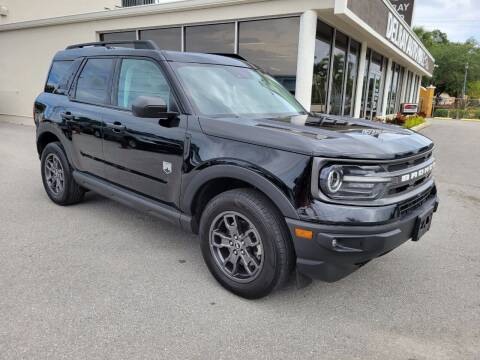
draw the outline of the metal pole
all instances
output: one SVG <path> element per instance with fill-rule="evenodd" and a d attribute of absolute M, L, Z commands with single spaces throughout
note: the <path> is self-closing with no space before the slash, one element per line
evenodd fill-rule
<path fill-rule="evenodd" d="M 463 89 L 463 97 L 465 100 L 467 88 L 467 80 L 469 65 L 470 64 L 466 63 L 465 68 L 465 73 Z"/>

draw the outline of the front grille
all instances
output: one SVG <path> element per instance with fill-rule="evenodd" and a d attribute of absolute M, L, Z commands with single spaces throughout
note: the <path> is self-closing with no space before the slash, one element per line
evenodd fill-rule
<path fill-rule="evenodd" d="M 434 186 L 433 176 L 432 174 L 435 161 L 433 155 L 433 147 L 427 150 L 411 156 L 392 160 L 340 160 L 316 158 L 313 164 L 313 173 L 311 185 L 312 193 L 315 197 L 328 202 L 333 202 L 341 204 L 356 205 L 381 206 L 392 204 L 399 204 L 408 199 L 416 198 L 420 194 Z M 342 188 L 343 193 L 335 198 L 328 196 L 321 188 L 321 182 L 322 170 L 331 171 L 330 167 L 340 167 L 344 173 Z M 404 208 L 404 212 L 409 210 Z"/>
<path fill-rule="evenodd" d="M 428 201 L 431 197 L 435 196 L 436 192 L 435 188 L 430 188 L 430 189 L 420 194 L 413 198 L 407 200 L 399 204 L 398 208 L 399 214 L 402 217 L 407 215 L 414 211 L 420 207 Z"/>
<path fill-rule="evenodd" d="M 412 190 L 413 190 L 424 183 L 429 179 L 431 178 L 431 173 L 428 177 L 424 177 L 412 183 L 404 185 L 397 186 L 393 186 L 387 191 L 388 196 L 392 196 L 401 194 L 406 193 Z"/>
<path fill-rule="evenodd" d="M 422 163 L 426 162 L 432 157 L 433 153 L 434 152 L 430 151 L 425 153 L 420 156 L 408 159 L 404 161 L 400 161 L 390 164 L 386 166 L 387 171 L 392 172 L 399 171 L 414 167 Z"/>
<path fill-rule="evenodd" d="M 397 161 L 383 165 L 387 175 L 392 176 L 395 180 L 389 185 L 385 195 L 387 197 L 396 197 L 411 192 L 424 184 L 432 178 L 432 171 L 423 171 L 428 167 L 434 164 L 433 151 L 431 150 L 427 152 L 404 160 Z M 406 181 L 402 180 L 403 176 L 408 176 L 412 174 L 416 176 Z"/>

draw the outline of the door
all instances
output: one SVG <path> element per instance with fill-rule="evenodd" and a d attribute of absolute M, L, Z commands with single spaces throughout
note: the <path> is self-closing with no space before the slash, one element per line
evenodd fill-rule
<path fill-rule="evenodd" d="M 118 65 L 112 101 L 117 107 L 108 110 L 105 115 L 104 148 L 106 178 L 112 182 L 147 196 L 152 197 L 174 207 L 178 204 L 181 181 L 184 145 L 187 121 L 187 117 L 182 115 L 169 121 L 165 121 L 161 119 L 136 117 L 131 113 L 132 104 L 138 96 L 161 97 L 168 105 L 168 111 L 177 112 L 178 108 L 169 84 L 162 70 L 157 62 L 140 58 L 122 58 Z"/>
<path fill-rule="evenodd" d="M 73 91 L 64 112 L 61 115 L 71 135 L 73 151 L 74 163 L 75 167 L 79 170 L 93 174 L 97 176 L 104 177 L 103 152 L 102 146 L 103 124 L 103 118 L 102 114 L 105 105 L 109 104 L 110 100 L 110 89 L 113 76 L 114 62 L 113 58 L 89 58 L 83 65 L 73 87 Z"/>
<path fill-rule="evenodd" d="M 377 72 L 369 72 L 368 84 L 366 104 L 366 110 L 365 117 L 370 120 L 374 119 L 377 115 L 380 96 L 381 84 L 381 80 L 382 74 Z"/>

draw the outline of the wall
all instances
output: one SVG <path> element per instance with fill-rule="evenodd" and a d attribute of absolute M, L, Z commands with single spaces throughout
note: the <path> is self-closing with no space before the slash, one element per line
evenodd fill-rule
<path fill-rule="evenodd" d="M 7 31 L 0 31 L 0 49 L 10 49 L 0 55 L 0 115 L 9 115 L 31 117 L 33 103 L 35 98 L 43 89 L 51 60 L 55 53 L 71 44 L 94 41 L 98 40 L 98 32 L 126 29 L 169 25 L 186 24 L 194 22 L 209 22 L 242 18 L 252 18 L 266 16 L 273 14 L 298 14 L 307 9 L 315 8 L 333 8 L 333 0 L 320 1 L 316 0 L 282 0 L 258 2 L 254 7 L 246 0 L 244 4 L 218 7 L 207 7 L 193 10 L 173 12 L 155 13 L 139 16 L 127 16 L 119 18 L 90 21 Z M 121 12 L 138 11 L 134 9 L 123 9 L 115 11 Z"/>
<path fill-rule="evenodd" d="M 91 12 L 102 11 L 106 8 L 114 9 L 116 5 L 121 6 L 121 0 L 50 0 L 46 1 L 38 0 L 0 0 L 0 6 L 5 6 L 8 10 L 8 16 L 0 16 L 0 25 L 4 24 L 41 19 L 77 14 Z"/>
<path fill-rule="evenodd" d="M 420 105 L 420 113 L 422 113 L 426 115 L 426 117 L 432 117 L 433 103 L 435 90 L 435 86 L 431 86 L 427 88 L 421 87 L 420 90 L 420 97 L 419 101 Z"/>

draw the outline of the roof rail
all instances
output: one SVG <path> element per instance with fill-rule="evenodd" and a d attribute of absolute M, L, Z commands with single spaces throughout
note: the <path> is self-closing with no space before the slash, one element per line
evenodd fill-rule
<path fill-rule="evenodd" d="M 237 54 L 229 53 L 210 53 L 208 54 L 214 55 L 227 57 L 235 59 L 240 60 L 247 62 L 247 60 L 243 57 Z"/>
<path fill-rule="evenodd" d="M 93 42 L 77 44 L 68 46 L 66 49 L 67 50 L 82 48 L 87 47 L 102 47 L 111 48 L 118 47 L 115 45 L 133 45 L 134 49 L 146 49 L 157 50 L 159 49 L 153 41 L 149 40 L 126 40 L 122 41 L 107 41 Z"/>

